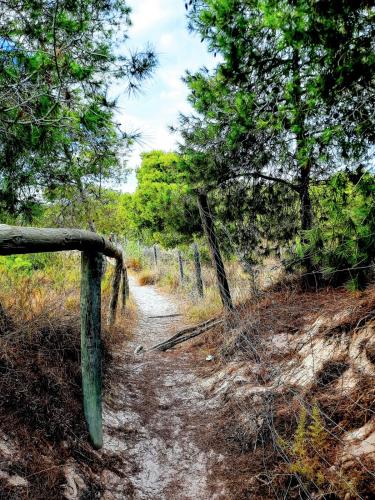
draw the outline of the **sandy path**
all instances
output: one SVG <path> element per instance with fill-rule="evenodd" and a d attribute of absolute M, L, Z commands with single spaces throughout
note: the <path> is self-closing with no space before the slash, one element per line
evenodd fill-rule
<path fill-rule="evenodd" d="M 176 304 L 168 297 L 150 286 L 139 287 L 133 278 L 130 284 L 132 293 L 138 306 L 139 322 L 132 341 L 125 347 L 127 352 L 119 354 L 117 362 L 119 368 L 115 374 L 118 380 L 111 394 L 107 396 L 105 412 L 105 452 L 120 461 L 123 474 L 117 475 L 105 471 L 102 479 L 107 488 L 103 498 L 166 499 L 199 499 L 228 498 L 218 483 L 214 489 L 208 480 L 210 464 L 219 463 L 223 458 L 207 450 L 207 443 L 202 447 L 202 439 L 211 424 L 210 413 L 199 379 L 196 375 L 194 365 L 204 363 L 204 355 L 197 361 L 191 354 L 176 350 L 165 353 L 149 353 L 134 356 L 134 350 L 140 343 L 146 348 L 168 337 L 181 326 L 181 317 L 152 318 L 152 316 L 172 315 L 179 313 Z"/>

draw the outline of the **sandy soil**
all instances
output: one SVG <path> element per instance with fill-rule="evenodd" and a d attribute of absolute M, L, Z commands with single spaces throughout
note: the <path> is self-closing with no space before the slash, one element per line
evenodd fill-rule
<path fill-rule="evenodd" d="M 167 338 L 175 331 L 182 327 L 181 317 L 153 317 L 178 314 L 178 307 L 174 301 L 151 286 L 138 286 L 133 278 L 130 287 L 138 307 L 139 321 L 133 339 L 126 347 L 126 352 L 118 353 L 115 385 L 106 399 L 104 420 L 105 430 L 105 453 L 119 460 L 120 475 L 107 471 L 103 472 L 102 480 L 106 486 L 105 499 L 120 498 L 149 499 L 226 499 L 230 497 L 225 491 L 224 485 L 209 472 L 224 461 L 224 457 L 214 452 L 207 443 L 214 410 L 206 400 L 200 378 L 197 374 L 197 369 L 206 363 L 204 353 L 192 354 L 178 349 L 164 353 L 156 352 L 135 355 L 134 351 L 140 343 L 145 349 Z"/>

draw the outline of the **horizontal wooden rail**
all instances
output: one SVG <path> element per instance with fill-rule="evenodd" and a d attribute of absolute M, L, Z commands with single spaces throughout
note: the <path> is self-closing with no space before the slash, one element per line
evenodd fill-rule
<path fill-rule="evenodd" d="M 123 276 L 122 284 L 123 310 L 125 306 L 128 285 L 127 274 L 122 249 L 109 240 L 93 232 L 76 229 L 35 228 L 31 227 L 19 227 L 0 224 L 0 255 L 4 255 L 75 250 L 81 251 L 81 299 L 80 304 L 81 326 L 81 365 L 84 415 L 86 420 L 90 437 L 94 447 L 99 448 L 103 445 L 102 420 L 102 357 L 101 334 L 101 291 L 102 263 L 103 255 L 116 259 L 116 266 L 114 275 L 108 320 L 109 325 L 113 325 L 115 321 L 121 277 Z"/>
<path fill-rule="evenodd" d="M 119 259 L 123 259 L 122 249 L 115 245 L 110 241 L 96 233 L 84 230 L 64 228 L 60 229 L 48 228 L 20 227 L 0 224 L 0 255 L 18 254 L 72 250 L 99 252 L 111 258 Z"/>

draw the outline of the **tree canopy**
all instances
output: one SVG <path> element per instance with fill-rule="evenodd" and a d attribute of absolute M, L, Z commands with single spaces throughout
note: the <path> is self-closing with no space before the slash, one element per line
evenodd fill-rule
<path fill-rule="evenodd" d="M 52 2 L 23 0 L 3 0 L 0 24 L 0 207 L 10 213 L 25 213 L 31 215 L 35 203 L 44 191 L 54 191 L 57 187 L 76 185 L 81 191 L 87 182 L 97 182 L 124 172 L 122 158 L 132 139 L 114 121 L 115 102 L 108 98 L 108 84 L 119 77 L 126 82 L 129 91 L 136 89 L 141 81 L 150 74 L 156 62 L 152 49 L 128 55 L 121 53 L 120 46 L 127 38 L 127 30 L 131 24 L 129 7 L 122 1 L 82 0 L 75 2 L 68 0 L 56 0 Z"/>
<path fill-rule="evenodd" d="M 373 2 L 317 2 L 309 0 L 284 1 L 228 0 L 198 0 L 190 3 L 189 14 L 190 29 L 199 34 L 211 52 L 220 57 L 214 70 L 203 69 L 195 73 L 187 73 L 185 79 L 190 91 L 189 99 L 195 112 L 181 117 L 180 128 L 183 138 L 180 151 L 191 158 L 188 167 L 191 183 L 209 190 L 218 190 L 230 198 L 251 199 L 252 220 L 257 222 L 260 206 L 271 207 L 276 201 L 271 192 L 279 195 L 278 206 L 285 206 L 285 198 L 298 197 L 300 215 L 290 211 L 281 228 L 289 236 L 298 229 L 303 233 L 313 227 L 313 211 L 310 186 L 328 181 L 335 172 L 341 170 L 355 170 L 362 165 L 368 165 L 374 143 L 374 25 L 375 12 Z M 272 210 L 268 210 L 274 226 L 278 225 Z"/>
<path fill-rule="evenodd" d="M 201 230 L 197 206 L 188 183 L 182 158 L 175 153 L 171 153 L 155 150 L 141 155 L 142 161 L 137 173 L 138 186 L 133 196 L 132 209 L 132 216 L 137 232 L 148 242 L 156 242 L 168 247 L 172 247 L 192 241 L 194 234 L 199 234 Z"/>

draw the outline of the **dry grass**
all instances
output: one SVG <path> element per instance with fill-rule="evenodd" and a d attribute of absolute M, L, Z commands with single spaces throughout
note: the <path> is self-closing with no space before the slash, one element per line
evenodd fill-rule
<path fill-rule="evenodd" d="M 193 323 L 198 323 L 209 319 L 218 315 L 222 312 L 222 304 L 219 295 L 215 289 L 210 288 L 205 290 L 205 295 L 203 299 L 197 299 L 189 301 L 184 302 L 182 309 L 182 312 L 187 321 Z"/>
<path fill-rule="evenodd" d="M 142 270 L 143 266 L 143 264 L 141 258 L 135 257 L 131 257 L 126 260 L 126 264 L 129 269 L 133 271 L 138 272 Z"/>
<path fill-rule="evenodd" d="M 70 460 L 74 460 L 88 487 L 87 498 L 96 498 L 102 488 L 94 474 L 106 468 L 117 471 L 116 464 L 100 457 L 90 446 L 82 410 L 80 358 L 79 295 L 79 261 L 66 259 L 64 265 L 69 277 L 62 287 L 58 262 L 55 273 L 38 271 L 29 276 L 2 274 L 0 301 L 5 310 L 0 321 L 0 435 L 5 435 L 15 449 L 11 456 L 1 456 L 1 470 L 13 475 L 19 475 L 27 479 L 29 484 L 27 490 L 11 487 L 5 478 L 0 479 L 0 498 L 62 498 L 62 488 L 65 484 L 64 465 Z M 105 329 L 105 321 L 108 304 L 108 291 L 110 280 L 109 274 L 103 282 L 103 327 L 104 371 L 105 391 L 110 382 L 112 353 L 131 333 L 136 316 L 134 301 L 129 301 L 125 316 L 118 315 L 117 324 L 111 329 Z"/>
<path fill-rule="evenodd" d="M 148 285 L 152 285 L 156 283 L 157 279 L 157 274 L 149 269 L 145 269 L 138 274 L 137 278 L 139 285 L 143 286 Z"/>
<path fill-rule="evenodd" d="M 216 358 L 215 370 L 225 373 L 228 386 L 223 395 L 212 435 L 206 437 L 209 443 L 226 456 L 226 464 L 217 466 L 212 473 L 223 478 L 236 499 L 259 498 L 287 498 L 304 498 L 309 495 L 336 500 L 343 498 L 372 498 L 375 493 L 375 484 L 373 478 L 374 462 L 367 458 L 351 463 L 350 468 L 339 461 L 343 448 L 344 433 L 372 422 L 375 409 L 374 376 L 363 373 L 355 373 L 359 381 L 348 391 L 343 391 L 338 379 L 348 368 L 348 358 L 336 358 L 325 363 L 306 387 L 278 384 L 278 374 L 292 359 L 298 364 L 298 352 L 286 345 L 281 348 L 272 347 L 271 339 L 284 334 L 303 340 L 307 328 L 318 318 L 327 318 L 315 334 L 318 338 L 338 341 L 341 335 L 348 342 L 360 328 L 373 326 L 375 314 L 375 284 L 360 292 L 352 293 L 344 289 L 328 288 L 316 291 L 306 291 L 297 278 L 288 278 L 271 287 L 257 301 L 249 300 L 238 306 L 234 314 L 228 318 L 226 327 L 220 326 L 197 339 L 185 349 L 191 352 L 193 347 L 210 351 Z M 306 437 L 306 457 L 302 460 L 293 450 L 302 403 L 310 411 L 315 406 L 319 408 L 322 425 L 321 437 L 324 451 L 311 445 L 311 437 Z M 367 358 L 374 365 L 374 342 L 362 346 Z M 251 392 L 253 386 L 265 388 L 264 397 Z M 236 376 L 244 384 L 243 392 L 234 380 Z M 311 425 L 311 412 L 306 425 Z M 213 375 L 211 366 L 209 376 Z"/>

